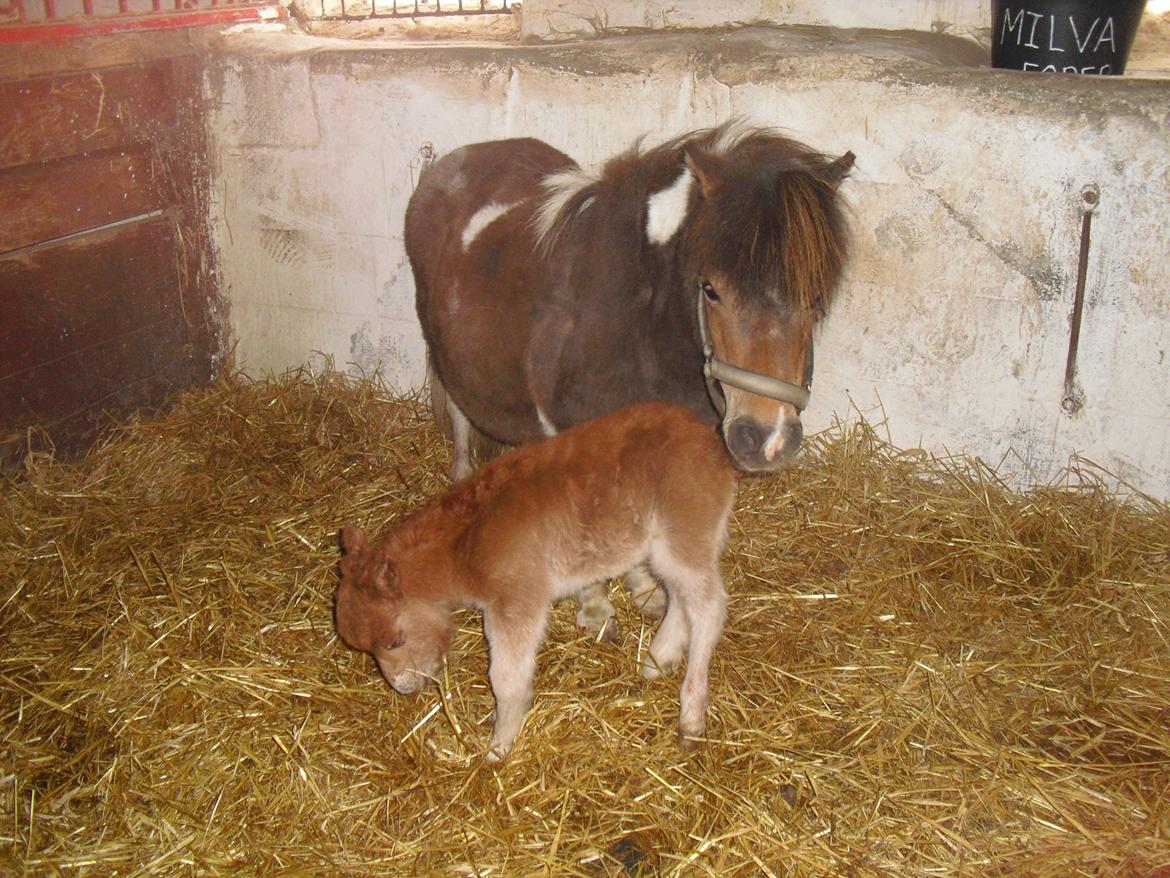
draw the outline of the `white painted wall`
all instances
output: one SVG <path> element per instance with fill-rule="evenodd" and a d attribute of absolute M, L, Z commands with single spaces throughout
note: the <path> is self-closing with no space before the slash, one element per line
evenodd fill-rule
<path fill-rule="evenodd" d="M 522 36 L 545 40 L 589 38 L 620 30 L 661 30 L 766 25 L 790 25 L 924 31 L 974 37 L 990 28 L 991 3 L 966 0 L 836 0 L 827 3 L 822 0 L 524 0 L 521 28 Z"/>
<path fill-rule="evenodd" d="M 1170 81 L 1051 77 L 970 66 L 967 51 L 944 36 L 823 32 L 770 28 L 714 34 L 661 34 L 545 46 L 424 46 L 256 34 L 230 36 L 223 59 L 209 78 L 217 168 L 214 224 L 238 361 L 252 372 L 279 371 L 329 355 L 339 367 L 381 374 L 402 389 L 422 385 L 425 361 L 402 242 L 403 214 L 426 143 L 440 153 L 476 140 L 522 135 L 541 137 L 590 166 L 647 134 L 655 140 L 741 114 L 784 130 L 826 152 L 855 151 L 858 170 L 845 188 L 854 215 L 855 247 L 840 301 L 819 337 L 816 385 L 805 425 L 812 430 L 860 413 L 886 422 L 895 444 L 978 455 L 1028 483 L 1052 479 L 1076 452 L 1096 461 L 1143 491 L 1170 497 L 1170 172 L 1167 161 Z M 1085 409 L 1070 417 L 1060 407 L 1080 226 L 1079 193 L 1087 182 L 1100 185 L 1079 358 Z"/>

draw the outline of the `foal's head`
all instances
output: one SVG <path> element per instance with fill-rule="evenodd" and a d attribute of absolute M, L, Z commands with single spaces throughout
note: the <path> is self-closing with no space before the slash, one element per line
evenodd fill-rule
<path fill-rule="evenodd" d="M 387 545 L 370 545 L 361 531 L 353 525 L 346 525 L 342 531 L 341 581 L 335 597 L 335 616 L 339 636 L 349 646 L 373 655 L 385 679 L 400 694 L 409 694 L 422 688 L 439 674 L 453 631 L 450 615 L 444 606 L 425 597 L 405 594 L 400 586 L 395 562 L 387 552 Z"/>
<path fill-rule="evenodd" d="M 704 310 L 715 356 L 736 367 L 808 388 L 812 379 L 812 333 L 818 318 L 826 312 L 846 256 L 846 222 L 837 191 L 853 164 L 852 152 L 833 161 L 787 138 L 757 131 L 735 136 L 726 129 L 690 142 L 684 148 L 686 172 L 692 179 L 681 257 L 688 300 Z M 803 433 L 797 404 L 775 399 L 723 382 L 719 387 L 724 403 L 722 429 L 727 446 L 741 469 L 765 471 L 777 469 L 799 446 Z"/>

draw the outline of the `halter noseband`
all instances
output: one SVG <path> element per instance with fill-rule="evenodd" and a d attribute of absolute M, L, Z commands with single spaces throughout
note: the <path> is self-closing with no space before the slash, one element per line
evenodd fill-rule
<path fill-rule="evenodd" d="M 802 386 L 760 373 L 739 368 L 719 358 L 715 354 L 707 324 L 704 292 L 700 284 L 697 302 L 698 323 L 704 361 L 703 370 L 709 394 L 718 409 L 722 411 L 721 399 L 717 398 L 714 386 L 716 382 L 729 385 L 748 392 L 794 405 L 799 412 L 807 407 L 810 397 L 809 386 Z M 811 368 L 807 368 L 808 380 L 811 381 Z M 808 359 L 812 358 L 811 340 Z"/>

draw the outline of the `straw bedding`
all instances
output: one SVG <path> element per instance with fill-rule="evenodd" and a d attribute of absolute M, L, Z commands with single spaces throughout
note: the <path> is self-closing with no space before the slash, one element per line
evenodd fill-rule
<path fill-rule="evenodd" d="M 44 875 L 895 875 L 1170 876 L 1170 511 L 1147 498 L 1111 496 L 1091 466 L 1079 465 L 1060 486 L 1015 494 L 981 463 L 894 450 L 863 422 L 810 439 L 798 465 L 775 477 L 742 482 L 724 567 L 731 598 L 727 629 L 712 669 L 711 742 L 689 757 L 675 747 L 678 678 L 645 683 L 635 663 L 649 633 L 620 593 L 621 642 L 594 644 L 575 630 L 571 605 L 557 606 L 539 665 L 536 704 L 511 758 L 495 770 L 481 763 L 492 706 L 479 618 L 465 613 L 442 687 L 408 699 L 391 693 L 367 657 L 345 649 L 331 629 L 339 525 L 349 519 L 375 528 L 444 488 L 448 452 L 418 399 L 390 398 L 373 383 L 297 372 L 263 383 L 235 377 L 183 397 L 165 417 L 123 424 L 84 460 L 72 466 L 33 456 L 22 474 L 5 482 L 0 521 L 0 625 L 0 873 Z"/>

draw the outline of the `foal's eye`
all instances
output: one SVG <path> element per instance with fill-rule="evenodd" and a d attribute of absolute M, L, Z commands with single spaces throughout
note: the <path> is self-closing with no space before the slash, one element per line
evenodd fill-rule
<path fill-rule="evenodd" d="M 707 281 L 703 281 L 701 284 L 701 290 L 708 301 L 717 302 L 721 299 L 711 283 Z"/>
<path fill-rule="evenodd" d="M 405 644 L 406 638 L 400 631 L 387 646 L 386 648 L 392 650 L 400 648 Z"/>

